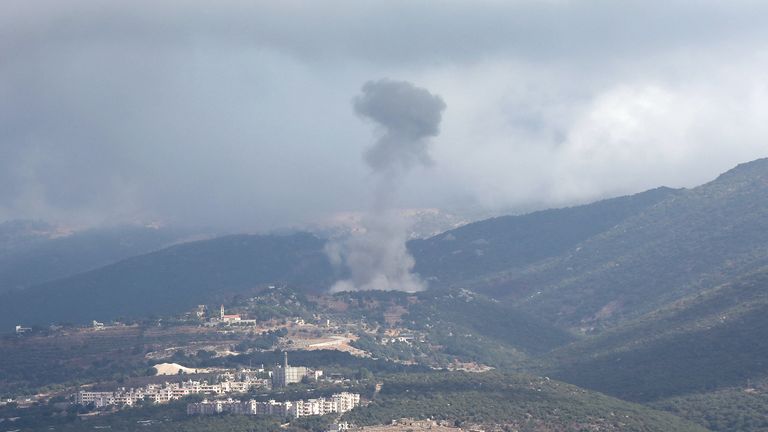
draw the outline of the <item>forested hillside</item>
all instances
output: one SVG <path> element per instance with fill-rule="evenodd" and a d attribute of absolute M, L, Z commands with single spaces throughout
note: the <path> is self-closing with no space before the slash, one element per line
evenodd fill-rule
<path fill-rule="evenodd" d="M 559 363 L 555 375 L 569 382 L 595 389 L 627 399 L 648 401 L 690 393 L 745 384 L 751 378 L 755 379 L 768 374 L 768 268 L 732 282 L 685 298 L 606 334 L 574 344 L 555 353 L 552 357 Z"/>
<path fill-rule="evenodd" d="M 195 231 L 182 229 L 158 228 L 129 225 L 69 232 L 41 222 L 25 221 L 10 221 L 0 224 L 0 293 L 12 290 L 19 290 L 45 282 L 70 276 L 98 268 L 134 256 L 158 250 L 199 235 Z"/>
<path fill-rule="evenodd" d="M 308 290 L 321 290 L 332 281 L 333 271 L 323 251 L 324 241 L 308 234 L 296 234 L 284 236 L 270 235 L 259 236 L 239 235 L 178 245 L 156 252 L 131 258 L 102 268 L 21 291 L 0 295 L 0 327 L 9 328 L 15 323 L 47 325 L 52 322 L 88 322 L 93 319 L 108 320 L 120 317 L 138 317 L 187 311 L 197 304 L 221 300 L 266 284 L 285 283 Z"/>
<path fill-rule="evenodd" d="M 599 330 L 642 315 L 685 296 L 708 289 L 753 271 L 768 264 L 768 173 L 768 160 L 762 159 L 738 167 L 699 187 L 675 193 L 611 228 L 582 242 L 555 258 L 546 259 L 529 266 L 515 268 L 478 278 L 469 287 L 500 297 L 513 297 L 518 305 L 541 316 L 549 317 L 562 326 L 585 332 Z"/>
<path fill-rule="evenodd" d="M 462 373 L 433 373 L 404 376 L 394 376 L 384 381 L 380 396 L 369 407 L 357 409 L 346 415 L 345 419 L 361 424 L 380 424 L 404 417 L 418 418 L 449 419 L 459 424 L 486 423 L 507 425 L 511 430 L 552 431 L 558 430 L 641 431 L 675 432 L 692 431 L 705 431 L 706 429 L 666 413 L 583 390 L 573 386 L 545 378 L 528 376 L 497 373 L 472 374 Z"/>
<path fill-rule="evenodd" d="M 414 240 L 409 243 L 409 248 L 416 258 L 416 271 L 435 287 L 456 286 L 466 282 L 476 282 L 478 278 L 515 268 L 522 268 L 548 258 L 559 256 L 568 252 L 577 245 L 617 225 L 623 221 L 666 199 L 677 195 L 679 191 L 663 187 L 634 195 L 614 198 L 574 207 L 541 211 L 519 216 L 504 216 L 476 222 L 425 240 Z"/>

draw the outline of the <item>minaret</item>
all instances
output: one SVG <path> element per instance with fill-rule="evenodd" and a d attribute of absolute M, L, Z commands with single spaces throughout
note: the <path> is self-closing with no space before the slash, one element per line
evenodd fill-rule
<path fill-rule="evenodd" d="M 223 322 L 225 313 L 224 309 L 224 305 L 222 304 L 220 308 L 220 318 Z"/>

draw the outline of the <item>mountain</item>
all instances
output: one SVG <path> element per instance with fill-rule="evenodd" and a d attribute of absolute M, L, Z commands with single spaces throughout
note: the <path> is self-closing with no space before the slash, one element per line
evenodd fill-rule
<path fill-rule="evenodd" d="M 764 379 L 756 382 L 752 380 L 741 385 L 707 392 L 689 394 L 653 402 L 646 405 L 654 408 L 666 411 L 678 416 L 695 422 L 713 431 L 722 432 L 742 431 L 747 432 L 765 432 L 768 428 L 768 380 Z"/>
<path fill-rule="evenodd" d="M 634 195 L 605 200 L 590 204 L 567 208 L 541 211 L 519 216 L 503 216 L 469 224 L 425 240 L 414 240 L 409 243 L 409 248 L 416 260 L 415 270 L 433 286 L 459 286 L 509 269 L 522 268 L 540 261 L 566 253 L 580 243 L 608 230 L 625 220 L 664 200 L 677 195 L 679 191 L 668 188 L 659 188 Z"/>
<path fill-rule="evenodd" d="M 386 424 L 401 418 L 434 419 L 464 425 L 482 424 L 502 430 L 519 431 L 656 431 L 661 432 L 706 431 L 707 429 L 664 412 L 622 401 L 547 378 L 494 372 L 480 374 L 466 373 L 412 373 L 401 376 L 396 375 L 385 378 L 378 397 L 365 408 L 345 414 L 344 419 L 361 425 Z"/>
<path fill-rule="evenodd" d="M 48 281 L 65 277 L 104 266 L 129 257 L 154 251 L 178 242 L 184 241 L 195 233 L 186 230 L 128 225 L 79 231 L 71 231 L 41 222 L 29 221 L 9 221 L 0 224 L 0 293 L 13 290 L 22 289 Z"/>
<path fill-rule="evenodd" d="M 182 311 L 174 301 L 141 302 L 148 291 L 169 298 L 181 298 L 184 309 L 217 296 L 236 293 L 259 284 L 282 281 L 303 284 L 310 290 L 325 290 L 330 283 L 332 271 L 323 251 L 323 241 L 308 234 L 289 236 L 241 236 L 195 242 L 132 258 L 88 272 L 99 259 L 111 264 L 122 253 L 155 245 L 162 237 L 139 231 L 128 234 L 123 231 L 86 232 L 44 242 L 34 248 L 22 249 L 14 256 L 0 262 L 0 284 L 5 280 L 8 287 L 25 286 L 41 281 L 26 293 L 15 293 L 1 298 L 10 312 L 4 315 L 0 304 L 0 325 L 62 321 L 86 322 L 97 317 L 105 319 L 119 315 L 137 316 L 164 312 L 160 305 L 170 308 L 165 312 Z M 597 232 L 601 232 L 641 210 L 675 194 L 674 190 L 661 188 L 629 197 L 618 198 L 578 207 L 540 212 L 529 215 L 497 218 L 469 225 L 429 239 L 410 241 L 409 246 L 417 260 L 417 272 L 440 275 L 431 278 L 431 285 L 438 287 L 445 281 L 463 280 L 507 268 L 528 264 L 541 258 L 556 255 Z M 65 311 L 51 310 L 50 303 L 53 298 L 78 298 Z M 311 265 L 295 264 L 291 255 L 310 256 Z M 263 241 L 283 254 L 271 256 L 268 247 L 260 247 Z M 459 253 L 446 247 L 463 247 L 468 253 Z M 259 266 L 267 258 L 273 267 Z M 481 256 L 476 252 L 481 247 L 489 252 Z M 111 305 L 111 295 L 120 306 Z M 80 267 L 84 273 L 72 275 Z M 131 237 L 132 242 L 120 241 Z M 249 245 L 243 246 L 238 239 Z"/>
<path fill-rule="evenodd" d="M 47 324 L 51 322 L 88 322 L 93 319 L 110 320 L 119 317 L 134 317 L 184 312 L 198 304 L 213 301 L 269 283 L 285 283 L 309 290 L 321 289 L 329 285 L 334 274 L 323 251 L 324 241 L 308 234 L 280 235 L 238 235 L 181 244 L 155 252 L 130 258 L 98 269 L 43 284 L 21 291 L 0 295 L 0 327 L 7 328 L 15 323 L 32 324 Z"/>
<path fill-rule="evenodd" d="M 768 267 L 733 281 L 686 297 L 597 337 L 584 340 L 554 352 L 551 357 L 557 365 L 551 373 L 563 380 L 630 400 L 648 401 L 746 384 L 748 379 L 759 379 L 768 375 Z"/>
<path fill-rule="evenodd" d="M 491 219 L 473 223 L 425 240 L 413 240 L 408 244 L 417 262 L 416 271 L 436 289 L 467 288 L 500 299 L 563 327 L 585 333 L 607 329 L 642 315 L 688 295 L 710 288 L 768 264 L 768 171 L 768 159 L 742 164 L 711 182 L 689 190 L 658 189 L 581 206 Z M 132 315 L 162 312 L 161 308 L 138 300 L 149 292 L 170 299 L 184 299 L 184 307 L 204 301 L 212 295 L 230 295 L 261 283 L 283 281 L 300 284 L 311 290 L 324 290 L 335 275 L 322 250 L 324 241 L 306 233 L 289 236 L 238 236 L 192 243 L 132 258 L 89 272 L 35 286 L 26 295 L 17 293 L 3 299 L 9 309 L 20 310 L 53 295 L 78 297 L 86 316 L 73 311 L 48 317 L 47 321 L 64 319 L 82 321 L 95 311 L 116 312 Z M 110 306 L 108 293 L 127 296 L 133 300 L 116 309 Z M 168 312 L 179 311 L 169 299 L 161 304 L 174 307 Z M 272 266 L 260 266 L 266 259 Z M 270 247 L 280 252 L 272 256 Z"/>
<path fill-rule="evenodd" d="M 54 238 L 58 235 L 64 234 L 53 226 L 42 221 L 22 220 L 11 220 L 0 223 L 0 257 L 18 250 L 26 248 L 39 242 Z"/>
<path fill-rule="evenodd" d="M 508 370 L 524 371 L 535 362 L 536 357 L 578 339 L 574 335 L 522 310 L 471 291 L 453 289 L 449 290 L 431 290 L 415 293 L 405 293 L 393 291 L 366 291 L 335 293 L 330 300 L 326 299 L 320 303 L 334 305 L 333 310 L 337 312 L 339 303 L 344 305 L 344 319 L 363 319 L 372 323 L 391 325 L 398 323 L 420 334 L 432 348 L 425 349 L 408 345 L 381 343 L 380 335 L 365 335 L 356 340 L 354 346 L 369 352 L 375 357 L 388 358 L 398 358 L 407 362 L 416 361 L 436 366 L 448 366 L 456 359 Z"/>
<path fill-rule="evenodd" d="M 551 366 L 543 372 L 565 381 L 627 400 L 638 401 L 694 421 L 714 431 L 768 431 L 768 337 L 768 268 L 763 268 L 724 284 L 688 296 L 596 336 L 583 339 L 554 351 L 540 360 Z"/>
<path fill-rule="evenodd" d="M 463 286 L 501 298 L 513 298 L 517 305 L 538 315 L 549 317 L 559 325 L 583 332 L 599 331 L 652 311 L 668 303 L 751 272 L 768 264 L 768 163 L 768 159 L 761 159 L 737 167 L 707 184 L 688 190 L 676 191 L 610 226 L 606 223 L 602 232 L 591 231 L 575 241 L 563 241 L 555 256 L 537 255 L 538 260 L 522 260 L 494 273 L 492 265 L 472 279 L 458 278 Z M 503 228 L 463 243 L 508 236 Z M 482 250 L 479 260 L 492 264 L 499 255 Z M 552 239 L 541 239 L 541 243 L 525 249 L 535 251 L 553 244 Z M 456 270 L 434 271 L 438 280 L 454 274 Z M 506 237 L 505 243 L 513 245 L 517 237 L 524 241 L 525 235 Z M 553 227 L 551 231 L 559 233 L 559 227 Z M 468 259 L 468 266 L 478 267 Z M 538 234 L 531 241 L 537 244 Z M 442 236 L 456 235 L 452 231 Z"/>
<path fill-rule="evenodd" d="M 490 219 L 472 223 L 427 239 L 409 241 L 419 275 L 430 283 L 431 290 L 401 299 L 402 321 L 425 334 L 447 354 L 509 370 L 531 370 L 586 388 L 671 411 L 714 430 L 765 430 L 768 395 L 768 233 L 768 158 L 737 166 L 708 183 L 691 189 L 661 188 L 586 205 Z M 325 241 L 309 233 L 285 235 L 239 235 L 182 244 L 121 260 L 102 267 L 0 295 L 0 327 L 10 329 L 13 324 L 45 324 L 49 322 L 102 320 L 183 312 L 196 305 L 247 293 L 267 284 L 284 283 L 302 291 L 322 292 L 338 277 L 324 253 Z M 44 226 L 31 225 L 0 230 L 0 237 L 22 249 L 51 241 Z M 738 404 L 749 404 L 750 414 L 739 415 Z M 374 312 L 385 320 L 386 309 L 365 312 L 372 318 Z M 760 389 L 743 388 L 748 383 L 762 383 Z M 391 293 L 369 293 L 391 298 Z"/>
<path fill-rule="evenodd" d="M 415 208 L 411 209 L 400 209 L 396 212 L 403 220 L 407 226 L 407 239 L 419 239 L 428 238 L 449 230 L 467 224 L 470 216 L 456 214 L 435 208 Z M 343 212 L 334 214 L 323 221 L 300 227 L 296 230 L 309 232 L 324 238 L 340 238 L 364 230 L 364 212 Z"/>

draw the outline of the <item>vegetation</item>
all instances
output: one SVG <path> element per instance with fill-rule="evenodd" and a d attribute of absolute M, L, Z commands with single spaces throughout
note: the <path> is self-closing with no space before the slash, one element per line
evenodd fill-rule
<path fill-rule="evenodd" d="M 665 410 L 714 430 L 765 431 L 766 391 L 743 391 L 747 380 L 768 376 L 768 205 L 768 159 L 737 167 L 709 184 L 688 190 L 661 189 L 578 207 L 482 221 L 409 245 L 421 276 L 430 282 L 431 290 L 413 294 L 385 292 L 343 293 L 321 298 L 303 294 L 323 289 L 338 276 L 323 253 L 324 241 L 308 234 L 281 236 L 235 236 L 180 245 L 18 292 L 0 294 L 0 326 L 57 321 L 77 322 L 184 312 L 201 303 L 226 302 L 258 319 L 327 318 L 347 323 L 360 337 L 353 345 L 371 353 L 374 358 L 361 358 L 335 351 L 291 352 L 291 362 L 361 378 L 358 389 L 369 394 L 376 379 L 384 379 L 384 386 L 372 405 L 347 416 L 361 423 L 382 422 L 405 416 L 441 418 L 461 422 L 502 422 L 511 429 L 702 430 L 657 409 Z M 34 337 L 7 336 L 0 340 L 0 394 L 18 394 L 92 381 L 121 382 L 143 374 L 153 365 L 144 354 L 189 342 L 221 341 L 247 354 L 217 359 L 209 349 L 178 350 L 170 359 L 191 366 L 239 366 L 280 363 L 279 352 L 270 351 L 285 331 L 236 336 L 190 331 L 178 320 L 162 322 L 180 326 L 166 333 L 137 326 L 119 334 L 93 332 L 86 338 L 50 336 L 39 330 Z M 477 375 L 429 371 L 425 365 L 445 366 L 456 360 L 488 364 L 504 371 Z M 226 417 L 178 420 L 193 425 L 271 430 L 273 423 L 255 424 Z M 92 421 L 38 405 L 40 416 L 67 426 Z M 534 372 L 651 407 L 631 404 L 554 381 L 507 373 L 514 371 Z M 386 331 L 393 327 L 416 334 L 415 342 L 382 342 Z M 324 420 L 311 419 L 294 428 L 319 430 Z M 152 406 L 114 417 L 120 421 L 130 415 L 150 415 Z M 284 397 L 316 387 L 299 385 L 275 397 Z M 5 247 L 0 252 L 0 278 L 8 255 Z M 297 290 L 265 288 L 284 281 Z M 21 244 L 29 240 L 12 237 L 6 245 Z M 321 387 L 314 392 L 332 391 L 332 386 Z M 171 425 L 158 420 L 157 428 Z M 421 366 L 403 364 L 417 360 Z"/>
<path fill-rule="evenodd" d="M 251 432 L 255 430 L 269 432 L 282 431 L 280 424 L 284 419 L 265 416 L 242 416 L 228 415 L 206 416 L 186 416 L 186 401 L 176 401 L 168 404 L 145 406 L 127 409 L 114 413 L 105 413 L 95 416 L 84 416 L 89 410 L 76 407 L 62 411 L 51 404 L 22 409 L 0 408 L 0 418 L 19 418 L 10 424 L 15 429 L 27 432 L 55 430 L 59 431 L 106 430 L 117 432 L 132 432 L 138 430 L 160 432 L 212 432 L 216 431 Z M 296 431 L 313 431 L 311 421 L 305 421 L 292 428 Z"/>
<path fill-rule="evenodd" d="M 352 375 L 362 368 L 376 373 L 415 372 L 429 370 L 425 367 L 416 365 L 406 365 L 383 359 L 376 359 L 356 357 L 348 353 L 334 350 L 315 350 L 311 351 L 290 351 L 289 362 L 292 364 L 324 369 Z M 278 351 L 272 352 L 259 352 L 215 359 L 202 363 L 203 366 L 218 366 L 231 367 L 261 364 L 269 365 L 282 363 L 282 353 Z"/>
<path fill-rule="evenodd" d="M 429 355 L 420 349 L 419 344 L 401 342 L 397 341 L 385 344 L 373 336 L 363 335 L 357 340 L 350 345 L 370 353 L 373 357 L 378 358 L 403 361 L 412 361 L 420 357 Z"/>
<path fill-rule="evenodd" d="M 479 340 L 486 339 L 493 344 L 503 343 L 527 354 L 541 354 L 568 343 L 576 339 L 571 334 L 508 304 L 500 302 L 467 290 L 453 290 L 448 292 L 430 291 L 418 294 L 421 301 L 411 307 L 405 321 L 420 329 L 437 329 L 452 326 L 466 330 L 472 339 Z M 475 349 L 475 355 L 483 354 Z M 459 335 L 459 331 L 453 333 Z"/>
<path fill-rule="evenodd" d="M 501 424 L 512 430 L 565 430 L 638 431 L 704 431 L 704 428 L 667 414 L 638 405 L 628 403 L 552 380 L 524 375 L 513 375 L 494 372 L 478 374 L 455 373 L 440 373 L 397 375 L 385 379 L 380 392 L 371 405 L 356 409 L 345 415 L 344 419 L 360 424 L 379 424 L 403 417 L 422 419 L 428 418 L 451 421 L 457 424 Z"/>
<path fill-rule="evenodd" d="M 460 287 L 489 275 L 515 268 L 522 268 L 542 260 L 569 252 L 580 243 L 609 229 L 667 198 L 674 197 L 678 192 L 668 188 L 659 188 L 635 195 L 606 200 L 582 206 L 541 211 L 519 216 L 505 216 L 481 221 L 461 227 L 425 240 L 414 240 L 408 244 L 416 259 L 416 271 L 437 287 Z"/>
<path fill-rule="evenodd" d="M 606 334 L 561 350 L 554 357 L 559 364 L 552 372 L 560 379 L 627 399 L 648 401 L 744 384 L 750 378 L 761 377 L 768 374 L 768 340 L 765 336 L 768 329 L 768 271 L 763 270 L 730 283 L 688 298 Z"/>
<path fill-rule="evenodd" d="M 529 311 L 552 320 L 556 324 L 586 332 L 599 332 L 644 315 L 686 296 L 709 289 L 754 271 L 768 263 L 768 186 L 768 158 L 739 166 L 707 184 L 673 194 L 557 257 L 542 261 L 533 266 L 507 270 L 495 275 L 487 275 L 476 280 L 475 289 L 514 299 L 515 303 Z"/>
<path fill-rule="evenodd" d="M 712 392 L 691 394 L 655 402 L 650 406 L 667 411 L 700 424 L 713 431 L 724 432 L 740 431 L 761 432 L 768 432 L 768 388 L 764 384 L 756 388 L 739 387 L 724 389 Z"/>
<path fill-rule="evenodd" d="M 250 350 L 256 350 L 260 351 L 272 349 L 280 338 L 286 335 L 287 332 L 284 328 L 279 330 L 266 332 L 257 337 L 248 339 L 241 342 L 235 346 L 235 349 L 240 352 L 244 352 Z M 198 355 L 197 357 L 203 360 L 207 360 Z"/>
<path fill-rule="evenodd" d="M 23 291 L 0 295 L 0 328 L 11 329 L 14 324 L 48 324 L 52 322 L 89 322 L 93 319 L 108 320 L 121 316 L 128 317 L 175 314 L 190 310 L 198 304 L 213 303 L 270 283 L 282 282 L 305 288 L 322 286 L 323 282 L 332 278 L 333 272 L 323 251 L 324 241 L 308 234 L 296 234 L 287 236 L 267 235 L 239 235 L 177 245 L 160 251 L 127 259 L 96 270 L 29 288 Z"/>
<path fill-rule="evenodd" d="M 122 381 L 129 378 L 145 375 L 152 362 L 145 358 L 146 353 L 156 348 L 203 341 L 218 342 L 222 335 L 208 332 L 191 332 L 175 328 L 169 329 L 138 327 L 121 327 L 97 331 L 74 332 L 47 337 L 43 336 L 25 337 L 7 336 L 0 338 L 0 394 L 28 394 L 40 391 L 57 391 L 65 384 L 70 386 L 98 381 Z M 192 359 L 180 353 L 173 360 Z"/>

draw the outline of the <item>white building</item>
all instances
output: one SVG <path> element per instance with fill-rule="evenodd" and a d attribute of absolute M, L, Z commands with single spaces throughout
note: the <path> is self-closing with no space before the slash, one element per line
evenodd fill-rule
<path fill-rule="evenodd" d="M 277 365 L 272 372 L 272 382 L 273 388 L 280 388 L 287 387 L 288 384 L 300 383 L 305 377 L 316 380 L 323 376 L 323 370 L 315 370 L 301 366 L 289 366 L 288 361 L 287 352 L 284 352 L 284 361 L 282 365 Z"/>
<path fill-rule="evenodd" d="M 134 389 L 120 388 L 114 391 L 103 392 L 85 391 L 79 391 L 75 396 L 75 403 L 83 405 L 93 404 L 98 408 L 113 405 L 119 405 L 132 406 L 143 400 L 150 401 L 154 403 L 165 403 L 194 394 L 202 394 L 214 396 L 236 393 L 245 393 L 252 388 L 266 386 L 267 382 L 263 380 L 248 380 L 244 381 L 230 380 L 215 384 L 211 384 L 206 381 L 199 381 L 189 380 L 178 383 L 150 384 L 142 388 Z"/>
<path fill-rule="evenodd" d="M 267 415 L 296 418 L 306 416 L 348 412 L 360 404 L 360 394 L 344 392 L 333 395 L 329 398 L 322 398 L 303 400 L 278 402 L 271 400 L 264 402 L 258 402 L 254 400 L 242 402 L 231 400 L 205 401 L 197 403 L 191 403 L 187 405 L 187 415 L 209 415 L 227 412 L 234 414 L 257 415 Z"/>

